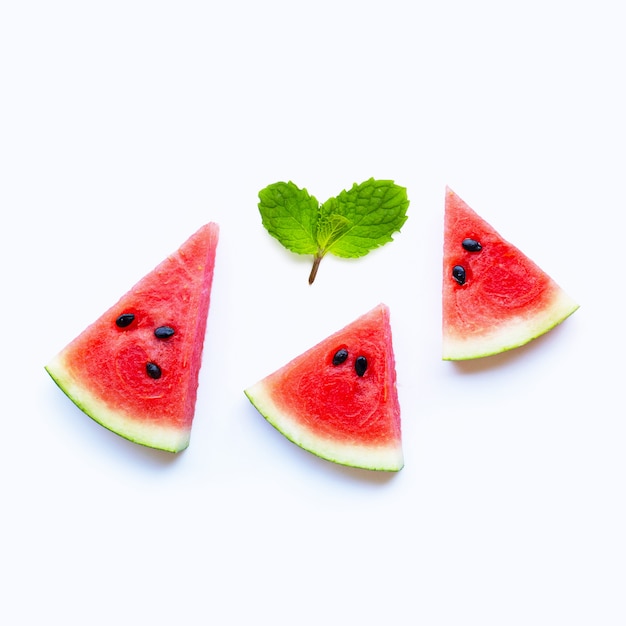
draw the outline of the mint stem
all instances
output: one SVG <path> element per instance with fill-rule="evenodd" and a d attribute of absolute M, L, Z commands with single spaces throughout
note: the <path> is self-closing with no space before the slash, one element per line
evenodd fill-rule
<path fill-rule="evenodd" d="M 317 274 L 318 269 L 323 256 L 318 253 L 314 257 L 313 265 L 309 277 L 309 285 L 313 284 L 314 281 Z"/>

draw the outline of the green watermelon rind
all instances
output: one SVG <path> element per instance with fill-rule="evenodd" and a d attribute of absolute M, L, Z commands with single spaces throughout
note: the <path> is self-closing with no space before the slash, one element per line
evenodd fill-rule
<path fill-rule="evenodd" d="M 400 471 L 404 465 L 403 453 L 401 443 L 386 446 L 364 445 L 353 442 L 342 442 L 335 439 L 320 437 L 307 428 L 302 426 L 301 419 L 282 410 L 274 403 L 266 385 L 262 380 L 244 390 L 245 395 L 257 410 L 273 427 L 294 444 L 322 459 L 342 465 L 361 469 L 394 472 Z"/>
<path fill-rule="evenodd" d="M 444 326 L 443 343 L 443 360 L 450 361 L 457 361 L 474 359 L 496 355 L 522 346 L 541 336 L 556 327 L 576 311 L 580 307 L 568 294 L 559 287 L 555 287 L 555 294 L 550 305 L 539 310 L 531 310 L 515 318 L 508 318 L 500 324 L 495 323 L 489 334 L 481 333 L 474 336 L 460 336 L 449 333 Z"/>
<path fill-rule="evenodd" d="M 153 421 L 143 423 L 132 417 L 112 408 L 105 402 L 87 389 L 75 378 L 71 375 L 63 360 L 62 351 L 46 365 L 45 369 L 57 385 L 74 404 L 89 417 L 102 426 L 125 439 L 144 446 L 174 453 L 182 451 L 188 447 L 190 440 L 191 429 L 183 429 L 163 426 Z"/>

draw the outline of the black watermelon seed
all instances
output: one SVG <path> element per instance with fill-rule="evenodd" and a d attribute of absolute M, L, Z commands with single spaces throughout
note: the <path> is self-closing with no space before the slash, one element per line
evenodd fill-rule
<path fill-rule="evenodd" d="M 167 339 L 173 336 L 175 333 L 174 329 L 168 326 L 162 326 L 155 329 L 154 333 L 157 338 L 162 339 Z"/>
<path fill-rule="evenodd" d="M 461 285 L 465 284 L 466 278 L 466 273 L 463 267 L 459 265 L 455 265 L 452 270 L 452 275 L 457 282 Z"/>
<path fill-rule="evenodd" d="M 482 250 L 482 245 L 477 241 L 471 238 L 467 238 L 462 241 L 462 247 L 467 251 L 473 252 L 477 252 Z"/>
<path fill-rule="evenodd" d="M 156 364 L 152 362 L 148 362 L 146 365 L 146 371 L 149 376 L 154 379 L 159 379 L 162 374 L 161 368 Z"/>
<path fill-rule="evenodd" d="M 130 325 L 135 319 L 135 315 L 131 313 L 126 313 L 119 316 L 116 320 L 116 325 L 121 328 L 124 328 Z"/>
<path fill-rule="evenodd" d="M 348 351 L 344 348 L 342 348 L 337 351 L 333 357 L 332 363 L 336 366 L 341 364 L 346 361 L 346 360 L 348 356 Z"/>
<path fill-rule="evenodd" d="M 358 376 L 361 377 L 363 376 L 366 370 L 368 365 L 366 357 L 362 356 L 358 356 L 355 361 L 355 370 Z"/>

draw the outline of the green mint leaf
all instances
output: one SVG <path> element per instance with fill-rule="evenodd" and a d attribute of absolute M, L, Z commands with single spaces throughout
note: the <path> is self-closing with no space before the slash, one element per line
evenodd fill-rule
<path fill-rule="evenodd" d="M 319 202 L 304 189 L 300 189 L 293 183 L 278 182 L 268 186 L 259 192 L 260 201 L 258 206 L 264 228 L 285 247 L 294 253 L 303 254 L 316 254 L 318 250 L 318 245 L 314 235 L 318 217 Z"/>
<path fill-rule="evenodd" d="M 317 224 L 316 231 L 316 240 L 319 247 L 320 251 L 326 251 L 341 237 L 350 229 L 350 221 L 344 216 L 334 213 L 327 215 L 320 213 Z"/>
<path fill-rule="evenodd" d="M 270 185 L 259 192 L 259 208 L 263 224 L 270 234 L 282 243 L 287 249 L 299 254 L 312 254 L 314 258 L 309 283 L 314 281 L 322 258 L 329 252 L 339 257 L 354 258 L 363 256 L 373 249 L 393 240 L 392 234 L 399 231 L 406 220 L 409 203 L 405 189 L 388 180 L 379 181 L 370 178 L 320 205 L 317 200 L 304 189 L 299 189 L 295 184 L 280 182 Z"/>
<path fill-rule="evenodd" d="M 328 206 L 333 215 L 341 215 L 351 225 L 327 247 L 326 251 L 340 257 L 351 258 L 364 256 L 368 252 L 393 240 L 392 234 L 400 230 L 407 218 L 406 214 L 409 204 L 406 189 L 395 184 L 391 181 L 377 181 L 372 178 L 360 185 L 355 184 L 349 191 L 343 190 L 332 203 L 326 202 L 323 208 Z"/>

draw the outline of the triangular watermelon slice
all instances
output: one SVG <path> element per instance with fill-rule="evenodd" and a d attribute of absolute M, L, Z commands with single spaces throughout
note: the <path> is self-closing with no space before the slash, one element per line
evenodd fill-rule
<path fill-rule="evenodd" d="M 523 345 L 553 328 L 574 312 L 579 307 L 551 277 L 517 248 L 508 242 L 448 187 L 445 202 L 443 269 L 443 360 L 470 359 L 492 355 Z"/>
<path fill-rule="evenodd" d="M 341 330 L 333 334 L 259 382 L 245 390 L 245 394 L 256 408 L 277 430 L 294 443 L 320 457 L 340 464 L 372 470 L 397 471 L 403 467 L 400 412 L 396 386 L 396 373 L 388 306 L 381 304 Z"/>
<path fill-rule="evenodd" d="M 78 407 L 100 424 L 123 437 L 139 444 L 176 453 L 188 446 L 195 409 L 199 374 L 205 335 L 219 231 L 217 224 L 210 223 L 203 226 L 176 251 L 142 279 L 112 307 L 71 342 L 45 368 L 58 385 Z"/>

